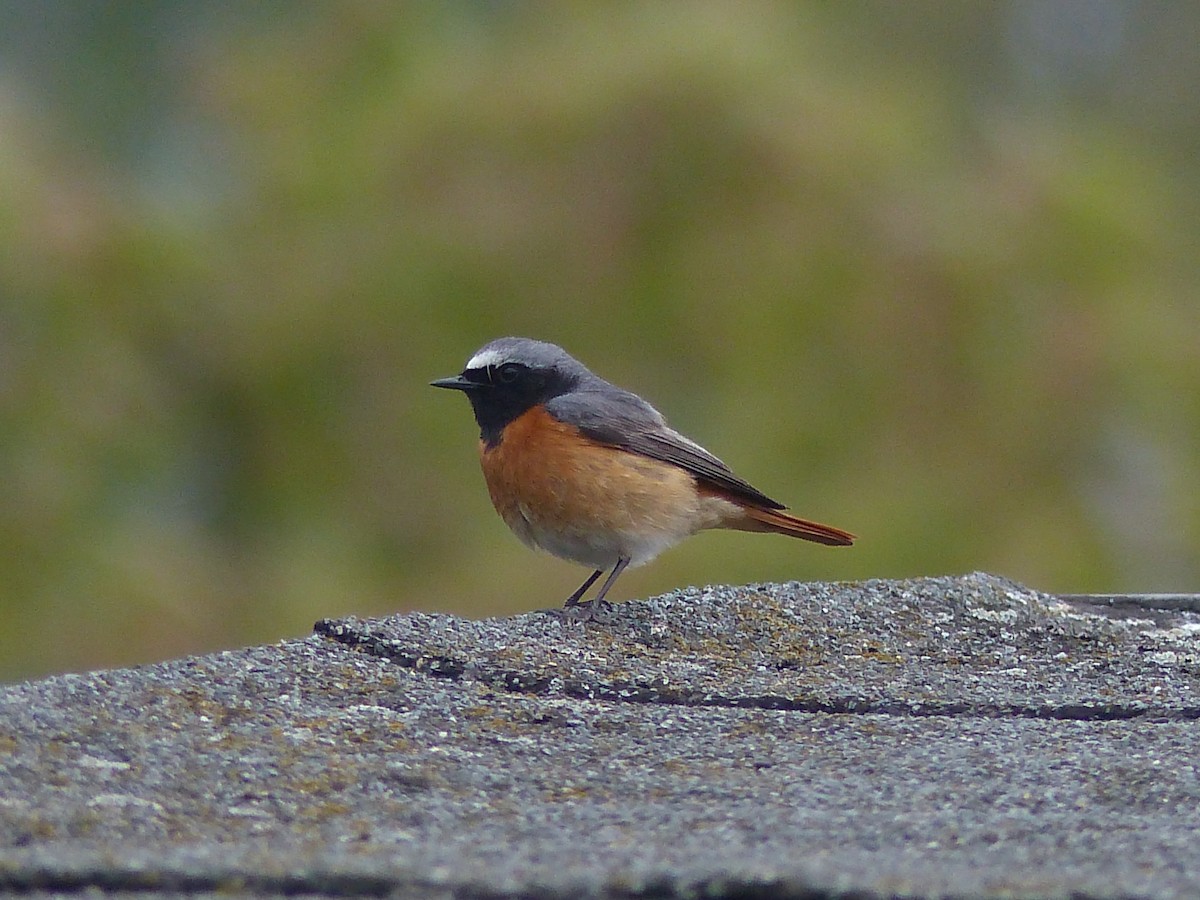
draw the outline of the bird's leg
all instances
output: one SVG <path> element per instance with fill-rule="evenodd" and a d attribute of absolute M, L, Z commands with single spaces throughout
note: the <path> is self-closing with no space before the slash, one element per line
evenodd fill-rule
<path fill-rule="evenodd" d="M 617 578 L 630 562 L 629 557 L 620 557 L 595 598 L 589 601 L 581 602 L 580 598 L 604 571 L 599 569 L 592 573 L 578 590 L 571 595 L 564 605 L 564 611 L 561 615 L 572 621 L 585 622 L 591 620 L 598 620 L 597 613 L 608 606 L 604 599 L 608 591 Z"/>
<path fill-rule="evenodd" d="M 619 557 L 618 560 L 611 573 L 604 583 L 596 596 L 590 603 L 592 610 L 598 610 L 603 606 L 605 597 L 607 593 L 617 578 L 624 570 L 628 566 L 631 561 L 629 557 Z"/>
<path fill-rule="evenodd" d="M 604 571 L 601 569 L 596 569 L 583 583 L 564 603 L 564 608 L 570 608 L 578 606 L 583 595 Z"/>

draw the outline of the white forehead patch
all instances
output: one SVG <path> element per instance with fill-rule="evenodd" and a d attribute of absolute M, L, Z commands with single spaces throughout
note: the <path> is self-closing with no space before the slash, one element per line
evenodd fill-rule
<path fill-rule="evenodd" d="M 482 369 L 491 366 L 495 366 L 505 361 L 506 357 L 499 351 L 495 349 L 487 349 L 478 353 L 468 361 L 465 368 L 468 370 L 475 369 Z"/>

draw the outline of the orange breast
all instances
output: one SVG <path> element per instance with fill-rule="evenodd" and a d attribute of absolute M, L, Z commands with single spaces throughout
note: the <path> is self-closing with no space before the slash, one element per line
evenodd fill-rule
<path fill-rule="evenodd" d="M 501 441 L 490 448 L 481 441 L 481 464 L 494 507 L 522 541 L 569 559 L 597 567 L 610 566 L 617 556 L 627 556 L 637 563 L 646 561 L 668 546 L 702 528 L 715 526 L 719 515 L 697 489 L 693 476 L 677 466 L 606 446 L 581 436 L 576 429 L 555 419 L 541 407 L 533 408 L 506 426 Z"/>

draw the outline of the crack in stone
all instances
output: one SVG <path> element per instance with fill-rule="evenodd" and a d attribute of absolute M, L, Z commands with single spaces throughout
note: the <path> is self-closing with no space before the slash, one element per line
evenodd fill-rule
<path fill-rule="evenodd" d="M 97 890 L 128 893 L 233 894 L 243 893 L 290 896 L 310 894 L 339 897 L 383 897 L 395 895 L 398 888 L 419 886 L 424 883 L 418 880 L 408 881 L 404 878 L 340 872 L 314 872 L 273 875 L 238 870 L 214 873 L 201 873 L 164 869 L 115 869 L 101 866 L 74 870 L 54 870 L 30 866 L 0 872 L 0 891 L 16 894 L 71 893 L 90 893 Z"/>
<path fill-rule="evenodd" d="M 551 900 L 589 896 L 599 900 L 663 900 L 701 897 L 734 900 L 811 900 L 829 896 L 849 897 L 874 895 L 840 891 L 834 893 L 794 878 L 768 878 L 760 880 L 721 876 L 684 880 L 658 874 L 639 884 L 606 884 L 582 893 L 578 885 L 542 885 L 535 891 L 516 894 L 507 889 L 472 881 L 434 880 L 397 873 L 381 875 L 321 871 L 274 875 L 239 870 L 208 874 L 174 870 L 87 868 L 64 872 L 31 866 L 0 872 L 0 891 L 14 895 L 91 894 L 97 891 L 144 895 L 177 894 L 182 896 L 221 894 L 296 897 L 305 895 L 344 898 L 443 898 L 447 900 L 502 900 L 516 896 Z"/>
<path fill-rule="evenodd" d="M 422 653 L 403 643 L 361 633 L 336 620 L 323 619 L 314 624 L 315 633 L 430 676 L 457 679 L 468 678 L 509 692 L 535 696 L 549 694 L 557 687 L 563 695 L 577 699 L 653 705 L 776 710 L 837 715 L 886 715 L 904 717 L 1012 718 L 1085 721 L 1115 721 L 1146 718 L 1167 721 L 1187 721 L 1200 719 L 1200 707 L 1169 708 L 1141 703 L 1077 703 L 1060 705 L 927 700 L 875 699 L 849 696 L 826 698 L 802 697 L 773 694 L 731 695 L 652 683 L 616 682 L 593 683 L 577 679 L 563 679 L 470 662 L 448 655 Z"/>

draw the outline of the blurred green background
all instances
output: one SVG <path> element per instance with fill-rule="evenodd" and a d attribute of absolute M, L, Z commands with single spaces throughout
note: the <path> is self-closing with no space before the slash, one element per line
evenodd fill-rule
<path fill-rule="evenodd" d="M 850 551 L 735 533 L 705 533 L 617 583 L 616 600 L 694 583 L 887 577 L 990 570 L 1050 591 L 1198 590 L 1200 526 L 1200 5 L 1088 0 L 931 3 L 385 3 L 0 2 L 0 681 L 303 636 L 317 617 L 424 609 L 485 616 L 556 605 L 587 573 L 523 549 L 490 509 L 475 457 L 476 430 L 464 399 L 427 388 L 493 336 L 519 333 L 559 342 L 601 374 L 650 398 L 676 425 L 797 512 L 859 533 Z"/>

